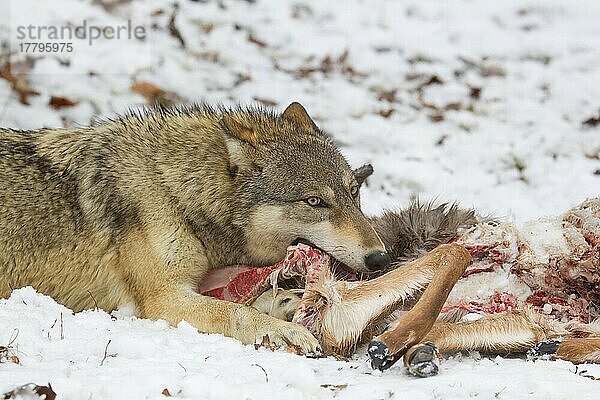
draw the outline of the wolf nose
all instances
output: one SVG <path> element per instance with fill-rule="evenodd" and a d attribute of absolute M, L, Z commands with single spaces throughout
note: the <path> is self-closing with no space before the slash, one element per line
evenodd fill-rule
<path fill-rule="evenodd" d="M 389 265 L 391 260 L 388 253 L 380 251 L 376 251 L 369 254 L 365 257 L 365 263 L 366 267 L 370 270 L 380 270 L 385 268 Z"/>

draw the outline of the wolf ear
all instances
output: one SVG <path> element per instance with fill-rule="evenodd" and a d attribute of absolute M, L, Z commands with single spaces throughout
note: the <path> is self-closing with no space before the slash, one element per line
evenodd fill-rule
<path fill-rule="evenodd" d="M 311 131 L 317 132 L 320 130 L 315 123 L 311 118 L 305 109 L 301 104 L 297 102 L 293 102 L 286 108 L 282 114 L 282 117 L 291 121 L 299 125 L 305 129 Z"/>
<path fill-rule="evenodd" d="M 374 170 L 371 164 L 366 164 L 354 170 L 353 173 L 358 184 L 362 185 L 367 178 L 372 175 Z"/>
<path fill-rule="evenodd" d="M 238 121 L 233 117 L 229 114 L 224 114 L 222 117 L 221 123 L 226 132 L 235 138 L 245 142 L 251 143 L 255 143 L 257 140 L 257 136 L 254 129 L 243 124 Z"/>
<path fill-rule="evenodd" d="M 233 177 L 239 169 L 250 169 L 255 167 L 252 158 L 252 153 L 255 149 L 254 145 L 257 140 L 256 132 L 251 128 L 246 126 L 238 121 L 230 115 L 224 114 L 221 120 L 221 125 L 223 129 L 223 134 L 230 161 L 230 172 Z"/>

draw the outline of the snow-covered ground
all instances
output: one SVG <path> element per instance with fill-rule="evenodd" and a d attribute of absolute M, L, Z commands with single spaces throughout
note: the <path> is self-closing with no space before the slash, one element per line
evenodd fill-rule
<path fill-rule="evenodd" d="M 0 3 L 1 68 L 5 72 L 9 47 L 18 51 L 9 58 L 14 76 L 0 75 L 0 125 L 24 129 L 89 123 L 94 116 L 107 116 L 148 101 L 140 93 L 151 84 L 168 92 L 167 97 L 187 102 L 251 103 L 257 101 L 282 109 L 293 100 L 303 103 L 321 127 L 331 134 L 354 165 L 371 161 L 376 171 L 363 192 L 364 209 L 371 214 L 406 203 L 412 196 L 460 201 L 463 205 L 520 222 L 563 211 L 600 192 L 600 124 L 594 125 L 595 117 L 600 120 L 600 4 L 596 1 L 458 1 L 436 2 L 414 1 L 179 1 L 177 10 L 172 1 L 58 0 L 11 0 Z M 315 360 L 243 346 L 232 339 L 198 333 L 186 323 L 172 329 L 164 323 L 136 319 L 121 311 L 115 320 L 101 310 L 73 314 L 50 299 L 27 289 L 14 292 L 10 300 L 0 300 L 0 346 L 7 344 L 16 328 L 19 364 L 0 363 L 0 393 L 27 382 L 51 383 L 61 399 L 90 399 L 162 398 L 163 388 L 182 398 L 221 399 L 309 398 L 372 399 L 521 398 L 568 399 L 598 398 L 599 383 L 576 373 L 583 369 L 600 377 L 600 368 L 593 366 L 576 367 L 566 362 L 528 362 L 518 359 L 454 359 L 444 362 L 439 376 L 428 379 L 408 378 L 399 366 L 383 373 L 371 371 L 363 354 L 348 362 L 327 359 Z M 73 52 L 59 54 L 19 54 L 19 43 L 36 40 L 17 40 L 18 26 L 106 25 L 123 25 L 128 19 L 147 28 L 147 40 L 98 40 L 89 47 L 85 40 L 73 40 Z M 24 97 L 29 106 L 19 101 L 25 78 L 33 94 Z"/>

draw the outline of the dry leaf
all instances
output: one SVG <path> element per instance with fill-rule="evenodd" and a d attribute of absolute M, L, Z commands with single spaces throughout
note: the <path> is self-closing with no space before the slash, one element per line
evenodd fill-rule
<path fill-rule="evenodd" d="M 78 104 L 78 103 L 69 99 L 65 97 L 57 96 L 51 96 L 50 100 L 49 101 L 49 105 L 54 108 L 57 109 L 72 107 Z"/>
<path fill-rule="evenodd" d="M 132 2 L 132 0 L 93 0 L 92 3 L 100 6 L 110 13 L 117 7 L 121 5 L 127 4 Z"/>
<path fill-rule="evenodd" d="M 395 110 L 390 108 L 391 109 L 384 110 L 380 110 L 378 114 L 385 118 L 389 118 L 394 112 Z"/>
<path fill-rule="evenodd" d="M 162 394 L 163 396 L 168 397 L 172 397 L 172 396 L 167 388 L 165 388 L 164 390 L 163 388 Z"/>
<path fill-rule="evenodd" d="M 153 98 L 162 94 L 164 90 L 148 82 L 140 82 L 132 84 L 131 88 L 133 91 L 149 99 Z"/>
<path fill-rule="evenodd" d="M 264 98 L 259 98 L 261 97 L 254 96 L 253 99 L 258 102 L 266 106 L 273 107 L 278 105 L 278 103 L 276 101 Z"/>
<path fill-rule="evenodd" d="M 600 123 L 600 112 L 598 115 L 594 116 L 591 117 L 583 121 L 582 124 L 583 127 L 595 127 L 599 125 Z"/>
<path fill-rule="evenodd" d="M 264 335 L 262 338 L 261 343 L 256 343 L 254 344 L 255 350 L 257 350 L 262 347 L 265 348 L 272 350 L 274 350 L 278 347 L 275 344 L 271 343 L 270 339 L 268 335 Z"/>
<path fill-rule="evenodd" d="M 19 99 L 20 102 L 25 105 L 29 105 L 28 96 L 36 96 L 40 94 L 40 93 L 33 90 L 30 86 L 24 74 L 17 75 L 13 74 L 13 67 L 11 63 L 5 63 L 0 69 L 0 78 L 7 80 L 11 85 L 12 90 L 13 90 Z"/>
<path fill-rule="evenodd" d="M 330 389 L 333 391 L 337 391 L 345 389 L 348 387 L 348 384 L 337 384 L 339 385 L 331 384 L 322 384 L 321 387 Z"/>
<path fill-rule="evenodd" d="M 432 122 L 440 122 L 444 120 L 445 118 L 443 114 L 441 113 L 435 113 L 427 115 Z"/>
<path fill-rule="evenodd" d="M 37 386 L 34 388 L 34 392 L 39 395 L 45 395 L 45 400 L 55 400 L 56 396 L 56 394 L 53 390 L 49 382 L 47 386 Z"/>
<path fill-rule="evenodd" d="M 391 103 L 397 102 L 396 101 L 396 97 L 397 89 L 393 89 L 386 91 L 387 90 L 382 90 L 378 92 L 377 93 L 377 100 L 380 101 L 385 101 Z"/>
<path fill-rule="evenodd" d="M 470 97 L 473 99 L 478 99 L 480 98 L 482 89 L 479 87 L 470 87 Z"/>
<path fill-rule="evenodd" d="M 6 393 L 0 395 L 0 399 L 8 400 L 9 399 L 17 399 L 38 397 L 38 398 L 42 399 L 42 395 L 45 400 L 56 400 L 56 394 L 53 390 L 50 384 L 48 382 L 48 386 L 39 386 L 34 384 L 30 384 L 24 385 Z"/>
<path fill-rule="evenodd" d="M 265 48 L 267 45 L 267 43 L 257 38 L 252 34 L 254 33 L 249 33 L 247 37 L 247 39 L 249 42 L 254 44 L 261 48 Z"/>
<path fill-rule="evenodd" d="M 148 103 L 157 103 L 166 107 L 169 107 L 176 103 L 180 101 L 179 97 L 175 93 L 166 91 L 151 83 L 144 81 L 134 83 L 131 87 L 131 90 L 145 97 Z"/>

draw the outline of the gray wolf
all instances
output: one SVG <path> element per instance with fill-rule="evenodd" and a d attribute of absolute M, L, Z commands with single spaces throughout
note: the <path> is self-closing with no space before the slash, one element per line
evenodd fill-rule
<path fill-rule="evenodd" d="M 250 344 L 268 335 L 272 344 L 297 346 L 304 353 L 320 353 L 318 341 L 302 326 L 277 319 L 246 306 L 205 297 L 193 290 L 208 271 L 232 264 L 268 265 L 282 259 L 289 244 L 302 240 L 320 248 L 356 271 L 385 269 L 390 261 L 382 242 L 360 209 L 359 187 L 370 172 L 368 167 L 354 170 L 298 103 L 292 103 L 281 115 L 255 108 L 226 109 L 197 106 L 141 111 L 81 128 L 23 131 L 0 128 L 0 296 L 7 297 L 13 288 L 30 285 L 76 311 L 96 306 L 109 312 L 124 303 L 133 303 L 140 317 L 166 320 L 174 325 L 184 319 L 203 332 L 220 333 Z"/>

